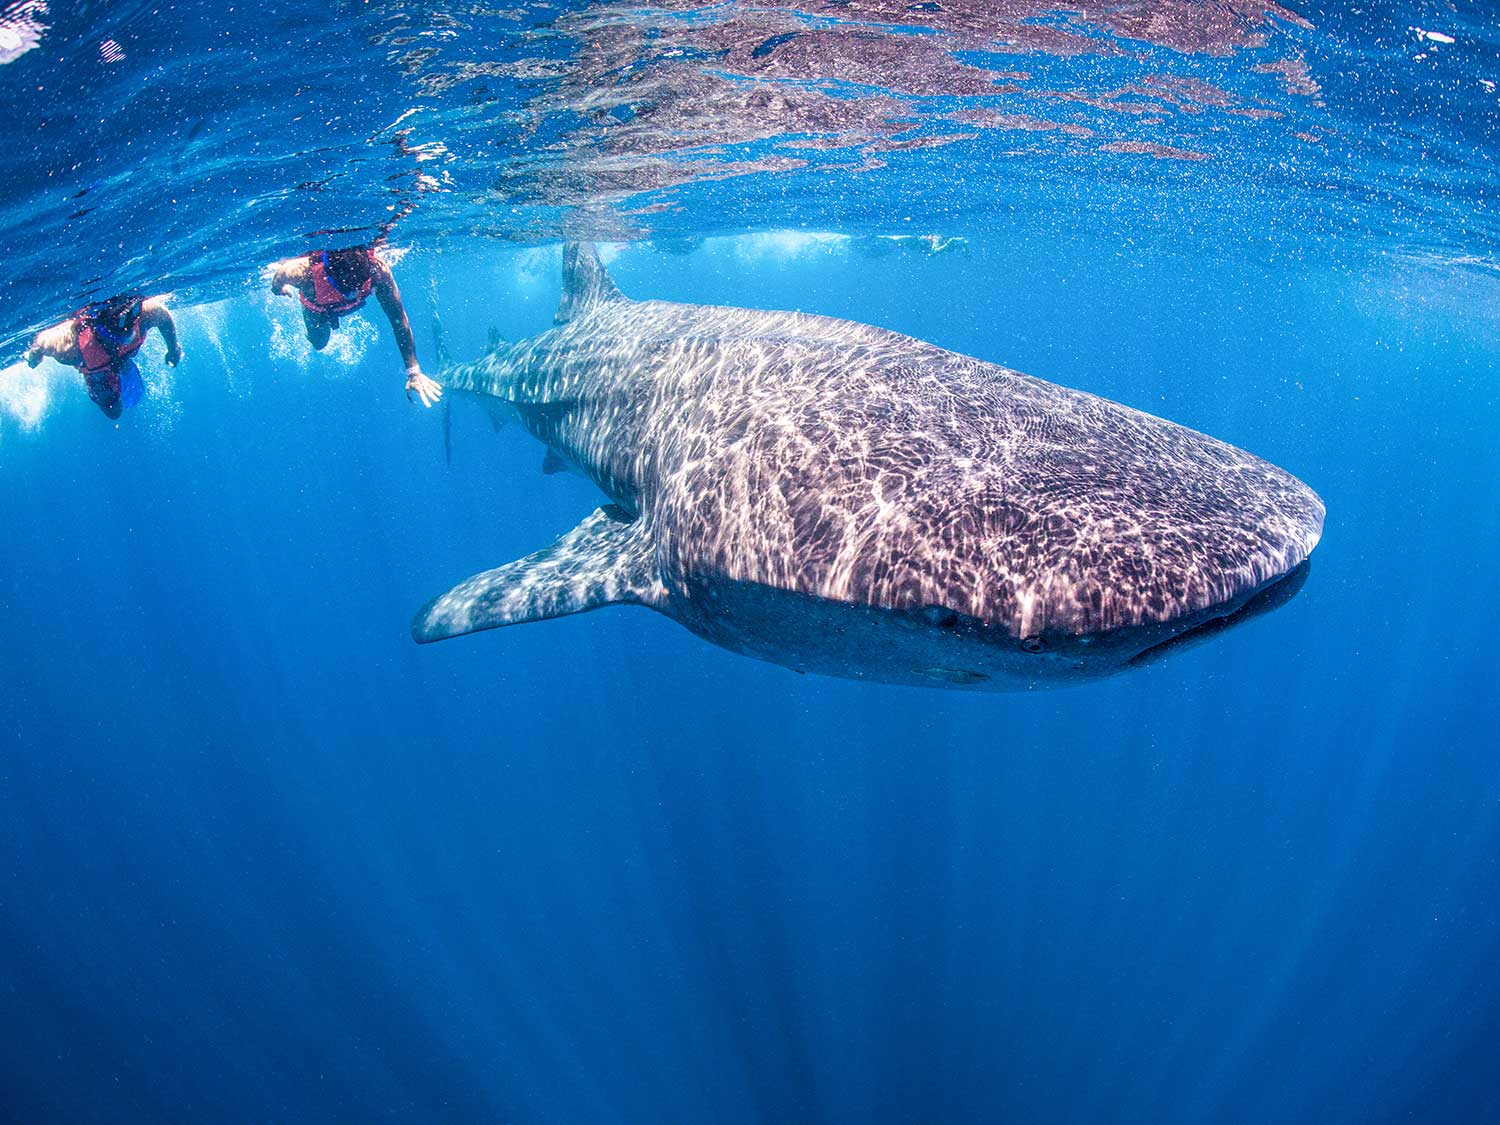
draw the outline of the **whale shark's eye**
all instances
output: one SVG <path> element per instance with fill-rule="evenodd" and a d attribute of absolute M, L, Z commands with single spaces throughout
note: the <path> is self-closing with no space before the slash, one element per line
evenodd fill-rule
<path fill-rule="evenodd" d="M 1042 639 L 1038 636 L 1032 636 L 1021 639 L 1021 647 L 1027 652 L 1032 653 L 1037 653 L 1042 651 L 1043 645 Z"/>

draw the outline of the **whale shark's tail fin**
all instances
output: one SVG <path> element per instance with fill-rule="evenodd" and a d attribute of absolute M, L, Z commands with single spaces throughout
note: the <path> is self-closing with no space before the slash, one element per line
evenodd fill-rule
<path fill-rule="evenodd" d="M 452 364 L 452 358 L 447 348 L 444 332 L 439 314 L 434 310 L 432 318 L 432 328 L 434 340 L 434 352 L 439 372 Z"/>
<path fill-rule="evenodd" d="M 564 324 L 601 304 L 625 299 L 604 267 L 593 243 L 566 243 L 563 259 L 563 295 L 554 319 L 556 324 Z"/>
<path fill-rule="evenodd" d="M 551 545 L 528 556 L 469 579 L 427 605 L 412 622 L 412 636 L 420 644 L 487 629 L 579 613 L 612 604 L 660 606 L 665 595 L 656 567 L 651 542 L 640 519 L 634 519 L 614 505 L 605 505 Z"/>
<path fill-rule="evenodd" d="M 439 371 L 451 364 L 452 360 L 447 348 L 439 307 L 436 273 L 428 277 L 428 294 L 431 313 L 435 357 Z"/>
<path fill-rule="evenodd" d="M 432 314 L 432 332 L 434 340 L 434 352 L 439 376 L 452 365 L 452 359 L 447 347 L 440 314 L 438 308 L 436 274 L 429 276 L 429 295 Z M 451 422 L 452 396 L 446 396 L 442 404 L 442 431 L 445 466 L 452 468 L 452 437 Z"/>

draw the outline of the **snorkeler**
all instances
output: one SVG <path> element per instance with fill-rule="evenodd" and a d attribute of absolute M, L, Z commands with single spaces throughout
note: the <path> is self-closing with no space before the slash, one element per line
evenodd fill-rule
<path fill-rule="evenodd" d="M 155 326 L 166 345 L 166 362 L 174 367 L 183 359 L 174 322 L 161 297 L 147 298 L 138 294 L 126 294 L 85 307 L 63 322 L 36 334 L 23 358 L 34 369 L 46 355 L 82 371 L 90 397 L 109 418 L 116 419 L 140 400 L 145 390 L 134 357 L 144 342 L 146 332 Z"/>
<path fill-rule="evenodd" d="M 406 391 L 409 399 L 414 391 L 423 404 L 430 407 L 441 397 L 441 386 L 420 371 L 412 332 L 393 274 L 373 248 L 363 246 L 339 250 L 323 250 L 273 263 L 268 271 L 272 292 L 280 295 L 293 285 L 300 301 L 308 340 L 317 351 L 326 346 L 341 317 L 361 309 L 373 290 L 390 323 L 406 369 Z"/>

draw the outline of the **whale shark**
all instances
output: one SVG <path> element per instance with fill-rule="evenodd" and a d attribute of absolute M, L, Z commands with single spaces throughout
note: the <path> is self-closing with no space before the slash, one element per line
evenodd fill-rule
<path fill-rule="evenodd" d="M 544 470 L 571 469 L 597 484 L 606 502 L 549 546 L 460 583 L 418 612 L 411 633 L 419 643 L 618 605 L 648 606 L 718 646 L 797 670 L 878 682 L 1019 691 L 1106 676 L 1140 664 L 1286 602 L 1304 582 L 1326 511 L 1314 491 L 1289 473 L 1238 448 L 1152 415 L 877 327 L 818 315 L 630 299 L 621 293 L 590 244 L 565 246 L 563 294 L 552 329 L 441 371 L 443 385 L 520 424 L 546 446 Z"/>

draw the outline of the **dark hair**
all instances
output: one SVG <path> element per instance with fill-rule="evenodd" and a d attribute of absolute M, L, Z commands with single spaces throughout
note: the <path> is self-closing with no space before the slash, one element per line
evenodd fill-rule
<path fill-rule="evenodd" d="M 336 250 L 326 251 L 328 269 L 333 279 L 341 288 L 348 290 L 360 286 L 372 274 L 373 260 L 373 251 L 364 245 Z"/>
<path fill-rule="evenodd" d="M 115 296 L 87 307 L 87 317 L 90 322 L 108 332 L 118 335 L 128 334 L 139 316 L 141 307 L 145 299 L 144 295 L 137 293 L 128 293 Z"/>

